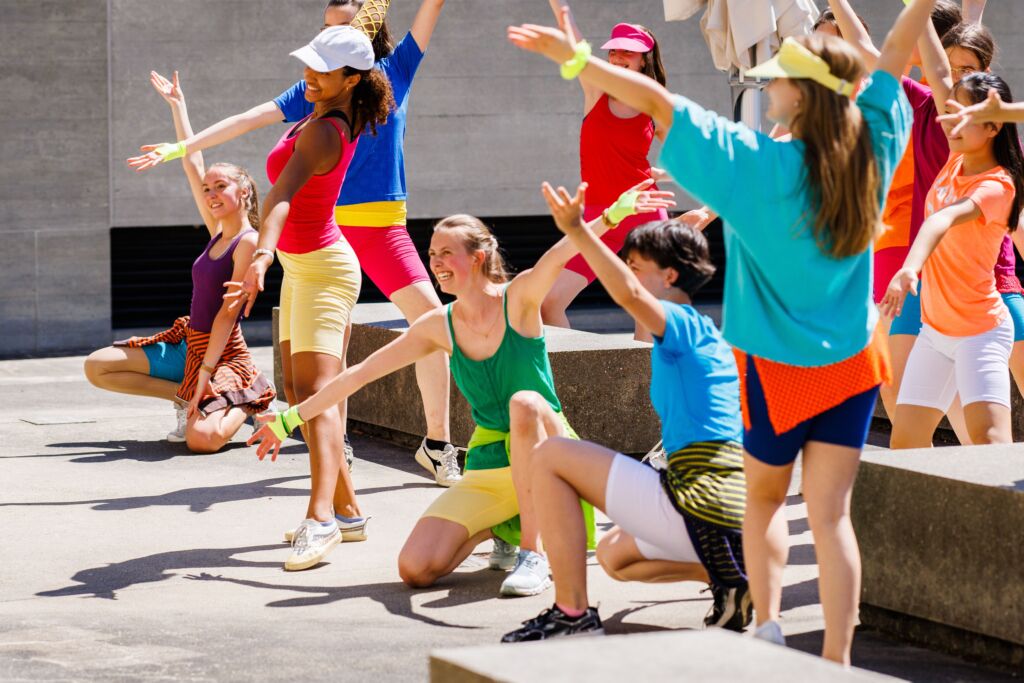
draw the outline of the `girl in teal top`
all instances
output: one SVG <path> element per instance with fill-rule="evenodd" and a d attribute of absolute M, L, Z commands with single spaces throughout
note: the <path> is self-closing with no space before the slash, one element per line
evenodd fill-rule
<path fill-rule="evenodd" d="M 803 452 L 803 487 L 821 568 L 822 601 L 826 625 L 822 656 L 848 665 L 859 596 L 860 560 L 849 515 L 849 501 L 877 387 L 887 374 L 887 366 L 869 344 L 877 316 L 873 305 L 871 243 L 880 224 L 881 203 L 906 143 L 911 120 L 909 106 L 898 81 L 936 0 L 915 0 L 902 11 L 886 41 L 874 72 L 868 78 L 858 54 L 837 38 L 815 35 L 785 41 L 776 57 L 746 74 L 769 79 L 769 118 L 792 131 L 794 140 L 786 144 L 716 115 L 654 83 L 591 57 L 588 45 L 575 43 L 568 31 L 532 25 L 509 28 L 510 42 L 561 63 L 564 78 L 576 77 L 652 117 L 659 128 L 668 131 L 660 164 L 691 194 L 724 218 L 727 258 L 723 335 L 738 353 L 744 423 L 744 464 L 748 489 L 743 531 L 744 557 L 758 623 L 757 636 L 778 643 L 784 642 L 780 627 L 781 581 L 788 535 L 783 508 L 796 453 Z M 864 80 L 856 104 L 851 98 Z"/>
<path fill-rule="evenodd" d="M 569 240 L 561 239 L 538 260 L 537 265 L 509 280 L 495 237 L 477 217 L 456 214 L 435 225 L 429 250 L 431 270 L 442 291 L 457 297 L 452 305 L 423 315 L 400 337 L 342 373 L 308 399 L 282 413 L 259 418 L 266 423 L 249 442 L 261 441 L 257 455 L 276 457 L 281 441 L 291 430 L 341 402 L 364 385 L 440 350 L 450 355 L 454 381 L 469 402 L 477 428 L 470 441 L 464 478 L 445 491 L 427 510 L 412 531 L 399 556 L 399 573 L 408 586 L 425 587 L 454 570 L 481 541 L 496 535 L 508 542 L 519 541 L 522 547 L 516 569 L 506 578 L 501 591 L 509 596 L 540 593 L 550 585 L 546 560 L 538 554 L 539 537 L 530 488 L 530 455 L 535 445 L 550 436 L 575 436 L 561 414 L 545 346 L 539 307 L 568 260 L 579 253 Z M 589 227 L 600 235 L 627 216 L 670 207 L 672 192 L 649 191 L 650 180 L 630 190 Z M 550 198 L 557 191 L 545 183 L 542 191 Z M 569 196 L 563 187 L 556 193 Z"/>

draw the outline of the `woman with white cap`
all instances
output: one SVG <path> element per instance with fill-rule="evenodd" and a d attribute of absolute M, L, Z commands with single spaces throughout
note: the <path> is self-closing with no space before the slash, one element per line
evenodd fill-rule
<path fill-rule="evenodd" d="M 563 78 L 577 77 L 650 115 L 667 133 L 660 162 L 685 190 L 723 217 L 728 262 L 722 335 L 734 347 L 739 368 L 747 497 L 743 529 L 743 553 L 758 623 L 756 637 L 784 645 L 779 619 L 788 534 L 784 508 L 795 459 L 802 450 L 803 491 L 821 570 L 819 584 L 825 620 L 823 657 L 849 665 L 860 590 L 860 559 L 850 515 L 850 496 L 879 387 L 890 375 L 882 338 L 873 335 L 878 315 L 872 299 L 872 242 L 879 228 L 882 202 L 908 139 L 912 111 L 898 81 L 936 0 L 914 0 L 899 16 L 869 77 L 853 102 L 853 84 L 866 75 L 862 60 L 851 46 L 831 36 L 813 35 L 784 41 L 778 55 L 746 75 L 770 80 L 768 117 L 792 131 L 792 142 L 775 141 L 645 79 L 591 57 L 590 46 L 557 29 L 531 25 L 509 28 L 510 42 L 562 64 Z M 567 12 L 559 22 L 569 30 Z"/>
<path fill-rule="evenodd" d="M 584 96 L 584 116 L 580 132 L 580 154 L 581 178 L 588 186 L 584 220 L 589 221 L 598 218 L 624 191 L 653 176 L 648 156 L 654 136 L 664 139 L 650 116 L 580 80 Z M 644 75 L 664 86 L 666 78 L 658 43 L 650 30 L 636 24 L 618 23 L 601 49 L 607 50 L 609 63 Z M 597 276 L 582 256 L 578 255 L 569 262 L 543 303 L 542 314 L 545 324 L 563 327 L 571 327 L 566 312 L 569 305 Z M 616 253 L 621 249 L 629 232 L 639 225 L 668 218 L 667 211 L 662 210 L 649 214 L 633 216 L 603 236 L 602 241 Z M 556 16 L 565 4 L 562 0 L 549 0 Z M 577 40 L 583 39 L 570 16 L 570 26 Z"/>

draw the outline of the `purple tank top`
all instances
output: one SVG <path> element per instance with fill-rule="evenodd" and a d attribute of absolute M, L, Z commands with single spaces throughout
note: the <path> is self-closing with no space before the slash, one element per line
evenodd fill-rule
<path fill-rule="evenodd" d="M 192 268 L 193 291 L 190 313 L 190 327 L 198 331 L 208 333 L 212 331 L 213 322 L 223 303 L 224 283 L 231 279 L 234 267 L 232 256 L 242 236 L 252 230 L 243 230 L 234 239 L 225 252 L 216 258 L 212 258 L 209 253 L 213 246 L 220 241 L 221 233 L 212 238 L 204 250 L 195 261 Z"/>

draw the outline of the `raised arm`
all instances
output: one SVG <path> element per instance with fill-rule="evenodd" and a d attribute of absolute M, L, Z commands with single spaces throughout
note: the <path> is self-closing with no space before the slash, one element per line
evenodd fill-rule
<path fill-rule="evenodd" d="M 930 20 L 930 16 L 936 0 L 913 0 L 901 12 L 886 38 L 875 66 L 876 70 L 887 72 L 895 78 L 900 79 L 913 51 L 915 45 Z"/>
<path fill-rule="evenodd" d="M 967 23 L 981 24 L 984 10 L 986 5 L 986 0 L 963 0 L 962 7 L 963 20 Z"/>
<path fill-rule="evenodd" d="M 855 47 L 861 55 L 869 72 L 873 70 L 880 53 L 871 38 L 868 32 L 852 8 L 848 0 L 829 0 L 829 6 L 833 13 L 843 39 Z"/>
<path fill-rule="evenodd" d="M 151 83 L 156 91 L 170 105 L 178 142 L 185 140 L 193 134 L 183 93 L 180 87 L 178 72 L 173 71 L 173 83 L 154 71 L 150 71 Z M 210 213 L 204 198 L 203 187 L 203 177 L 206 172 L 202 152 L 196 151 L 182 157 L 183 168 L 196 206 L 211 237 L 215 235 L 218 227 L 218 222 Z"/>
<path fill-rule="evenodd" d="M 573 14 L 566 0 L 548 0 L 556 22 L 561 25 L 563 13 L 566 15 L 564 29 L 574 42 L 583 41 L 583 36 L 576 22 Z M 585 114 L 590 112 L 602 94 L 601 90 L 581 80 L 579 82 L 585 98 L 584 107 Z"/>
<path fill-rule="evenodd" d="M 415 362 L 437 351 L 451 352 L 446 329 L 446 309 L 440 308 L 423 315 L 396 339 L 373 353 L 360 363 L 347 369 L 306 400 L 282 413 L 273 413 L 257 418 L 264 425 L 248 439 L 250 444 L 260 441 L 257 454 L 261 460 L 269 451 L 276 458 L 281 442 L 293 429 L 310 420 L 346 399 L 364 386 Z"/>
<path fill-rule="evenodd" d="M 421 51 L 426 51 L 439 19 L 445 0 L 423 0 L 410 28 L 411 33 Z"/>
<path fill-rule="evenodd" d="M 932 92 L 932 97 L 938 111 L 944 111 L 946 103 L 950 96 L 954 83 L 948 58 L 937 32 L 932 22 L 927 21 L 925 30 L 921 35 L 918 42 L 923 74 Z"/>
<path fill-rule="evenodd" d="M 383 26 L 388 9 L 390 4 L 390 0 L 366 0 L 351 21 L 350 25 L 366 34 L 372 41 Z"/>

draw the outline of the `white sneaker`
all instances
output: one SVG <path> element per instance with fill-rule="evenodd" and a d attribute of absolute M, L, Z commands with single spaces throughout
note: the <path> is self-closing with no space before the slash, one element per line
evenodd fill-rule
<path fill-rule="evenodd" d="M 500 595 L 510 597 L 529 596 L 536 595 L 545 591 L 552 585 L 548 560 L 543 556 L 536 552 L 528 550 L 520 550 L 516 565 L 503 582 L 500 589 Z"/>
<path fill-rule="evenodd" d="M 336 545 L 342 541 L 342 534 L 336 520 L 332 518 L 330 524 L 324 525 L 314 519 L 305 519 L 295 531 L 292 541 L 292 553 L 286 561 L 284 567 L 285 571 L 297 571 L 306 569 L 319 564 Z"/>
<path fill-rule="evenodd" d="M 506 542 L 496 536 L 493 541 L 493 548 L 488 559 L 489 569 L 507 571 L 511 569 L 517 564 L 519 548 Z"/>
<path fill-rule="evenodd" d="M 187 417 L 187 406 L 181 406 L 175 404 L 177 427 L 166 435 L 166 441 L 173 443 L 182 443 L 186 441 Z"/>
<path fill-rule="evenodd" d="M 661 440 L 642 458 L 641 462 L 647 463 L 657 471 L 666 470 L 668 466 L 667 455 L 664 449 Z"/>
<path fill-rule="evenodd" d="M 428 447 L 425 438 L 415 454 L 415 460 L 434 477 L 437 484 L 443 487 L 449 487 L 462 479 L 461 473 L 458 461 L 458 450 L 450 443 L 446 444 L 442 450 L 436 450 Z"/>
<path fill-rule="evenodd" d="M 338 526 L 341 531 L 343 542 L 358 542 L 367 540 L 366 526 L 370 516 L 352 521 L 346 521 L 336 518 L 335 519 Z M 285 531 L 284 534 L 284 542 L 291 543 L 298 529 Z"/>
<path fill-rule="evenodd" d="M 776 621 L 766 621 L 755 629 L 753 636 L 754 638 L 785 647 L 785 639 L 780 624 Z"/>

